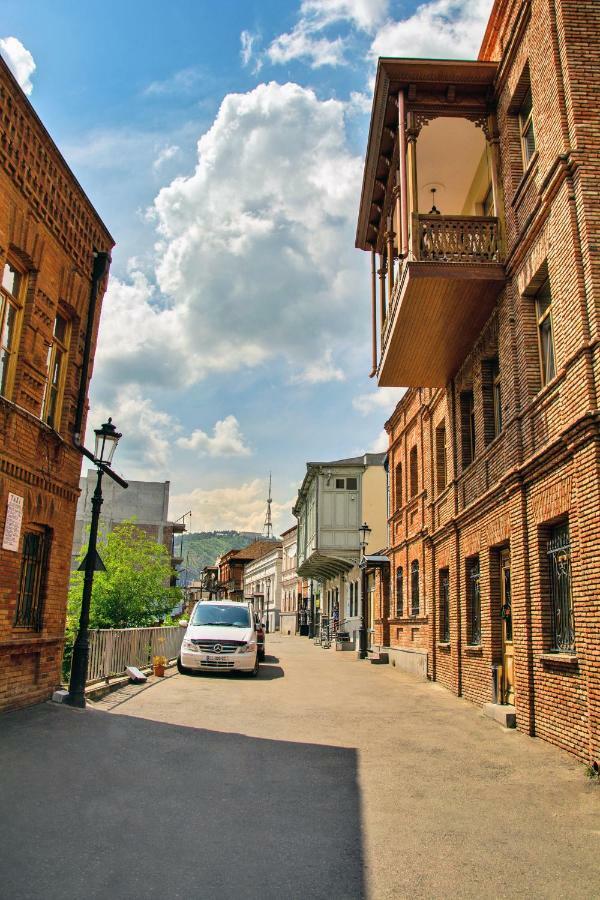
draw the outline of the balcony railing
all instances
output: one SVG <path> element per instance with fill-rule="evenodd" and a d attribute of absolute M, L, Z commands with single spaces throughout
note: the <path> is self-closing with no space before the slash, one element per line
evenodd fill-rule
<path fill-rule="evenodd" d="M 424 215 L 413 215 L 413 259 L 420 261 L 471 263 L 484 262 L 500 262 L 500 255 L 498 229 L 498 221 L 497 217 Z"/>
<path fill-rule="evenodd" d="M 87 684 L 103 679 L 107 681 L 112 677 L 123 675 L 127 666 L 135 666 L 145 668 L 151 666 L 153 655 L 164 656 L 168 659 L 177 658 L 187 626 L 157 627 L 94 630 L 89 632 L 89 652 Z"/>

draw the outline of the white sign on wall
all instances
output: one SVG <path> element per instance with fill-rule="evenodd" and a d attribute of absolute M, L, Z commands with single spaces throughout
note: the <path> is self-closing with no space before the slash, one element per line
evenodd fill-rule
<path fill-rule="evenodd" d="M 9 492 L 3 540 L 2 549 L 17 552 L 18 553 L 23 514 L 24 502 L 24 498 Z"/>

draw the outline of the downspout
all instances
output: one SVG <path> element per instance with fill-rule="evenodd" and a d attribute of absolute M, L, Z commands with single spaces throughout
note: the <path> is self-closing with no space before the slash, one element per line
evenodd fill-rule
<path fill-rule="evenodd" d="M 92 338 L 100 283 L 107 272 L 110 264 L 111 258 L 109 253 L 104 251 L 94 251 L 94 258 L 90 291 L 87 322 L 79 390 L 77 402 L 75 422 L 73 432 L 73 442 L 78 449 L 82 448 L 82 438 L 81 431 L 87 390 Z"/>

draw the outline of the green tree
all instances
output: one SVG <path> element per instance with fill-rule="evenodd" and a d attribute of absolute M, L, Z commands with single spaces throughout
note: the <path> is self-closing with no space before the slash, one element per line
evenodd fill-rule
<path fill-rule="evenodd" d="M 149 537 L 131 521 L 125 521 L 100 538 L 98 550 L 107 572 L 95 572 L 90 610 L 90 628 L 114 628 L 139 627 L 155 625 L 166 616 L 181 599 L 181 590 L 169 586 L 173 573 L 170 557 L 166 548 Z M 69 594 L 67 631 L 75 635 L 78 626 L 84 577 L 83 572 L 72 572 Z M 80 554 L 80 561 L 84 559 L 87 549 L 85 545 Z"/>

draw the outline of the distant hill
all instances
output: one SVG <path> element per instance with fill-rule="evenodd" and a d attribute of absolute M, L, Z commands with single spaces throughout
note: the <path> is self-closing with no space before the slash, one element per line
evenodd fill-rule
<path fill-rule="evenodd" d="M 207 565 L 212 565 L 218 557 L 234 548 L 242 549 L 260 537 L 260 534 L 252 532 L 239 532 L 231 530 L 219 530 L 206 532 L 186 533 L 181 536 L 177 535 L 175 543 L 176 555 L 183 556 L 183 562 L 179 569 L 181 576 L 178 583 L 187 582 L 198 579 L 200 571 Z M 182 551 L 179 551 L 182 536 L 183 542 Z"/>

